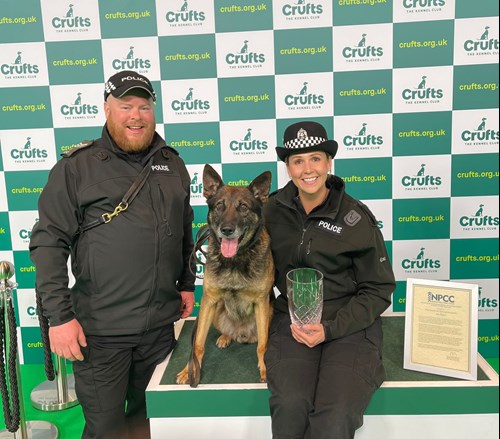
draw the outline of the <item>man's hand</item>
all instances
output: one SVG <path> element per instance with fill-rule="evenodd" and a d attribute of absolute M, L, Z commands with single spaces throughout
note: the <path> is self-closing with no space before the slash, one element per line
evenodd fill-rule
<path fill-rule="evenodd" d="M 186 318 L 190 316 L 192 312 L 193 312 L 195 299 L 194 298 L 194 292 L 191 292 L 183 291 L 179 294 L 181 294 L 181 318 Z"/>
<path fill-rule="evenodd" d="M 81 362 L 84 358 L 79 346 L 85 347 L 87 345 L 85 336 L 82 327 L 76 319 L 74 319 L 62 325 L 54 326 L 49 328 L 49 338 L 52 352 L 59 356 L 67 359 L 73 361 L 77 360 Z"/>
<path fill-rule="evenodd" d="M 325 341 L 325 334 L 323 325 L 321 323 L 317 324 L 307 324 L 300 327 L 293 323 L 291 326 L 292 335 L 297 342 L 304 344 L 311 348 L 316 346 L 324 341 Z"/>

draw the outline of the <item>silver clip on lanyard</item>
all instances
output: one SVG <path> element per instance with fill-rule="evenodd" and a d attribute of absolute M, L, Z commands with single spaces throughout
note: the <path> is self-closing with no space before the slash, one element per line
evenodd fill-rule
<path fill-rule="evenodd" d="M 105 212 L 97 219 L 79 228 L 79 234 L 80 234 L 102 224 L 107 224 L 114 218 L 121 213 L 127 210 L 127 209 L 144 185 L 151 171 L 153 161 L 153 157 L 151 157 L 134 182 L 124 196 L 119 204 L 117 205 L 112 213 Z"/>

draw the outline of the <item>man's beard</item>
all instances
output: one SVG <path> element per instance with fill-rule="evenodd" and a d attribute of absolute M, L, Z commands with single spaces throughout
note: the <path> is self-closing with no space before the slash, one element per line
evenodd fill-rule
<path fill-rule="evenodd" d="M 144 125 L 144 131 L 143 135 L 135 139 L 131 139 L 125 135 L 127 128 L 126 126 L 120 125 L 108 119 L 107 124 L 108 130 L 112 138 L 119 148 L 128 153 L 138 153 L 147 150 L 151 144 L 155 133 L 155 125 L 150 126 Z M 142 123 L 138 124 L 142 126 Z"/>

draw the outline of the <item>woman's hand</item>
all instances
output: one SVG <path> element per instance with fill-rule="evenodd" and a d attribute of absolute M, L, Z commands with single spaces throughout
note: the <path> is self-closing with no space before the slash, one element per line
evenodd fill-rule
<path fill-rule="evenodd" d="M 320 323 L 316 324 L 308 324 L 300 326 L 292 323 L 291 328 L 292 335 L 296 341 L 305 345 L 311 348 L 316 346 L 324 341 L 325 341 L 325 334 L 323 325 Z"/>

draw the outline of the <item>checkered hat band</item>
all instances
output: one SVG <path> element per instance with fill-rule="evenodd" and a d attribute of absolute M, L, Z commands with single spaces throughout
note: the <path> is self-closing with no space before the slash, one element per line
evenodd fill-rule
<path fill-rule="evenodd" d="M 316 146 L 327 141 L 327 139 L 326 138 L 318 137 L 306 137 L 308 138 L 300 139 L 296 138 L 284 143 L 284 147 L 287 148 L 292 149 L 296 149 Z"/>

